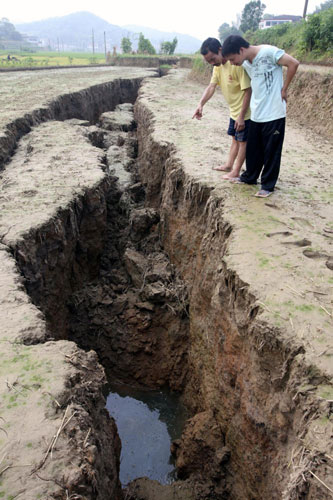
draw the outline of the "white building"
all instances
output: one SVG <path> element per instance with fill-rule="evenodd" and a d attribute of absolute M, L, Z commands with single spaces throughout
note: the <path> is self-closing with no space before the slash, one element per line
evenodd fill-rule
<path fill-rule="evenodd" d="M 303 18 L 300 16 L 294 16 L 283 15 L 279 16 L 273 16 L 270 18 L 266 19 L 262 19 L 259 23 L 259 29 L 266 29 L 279 24 L 289 23 L 293 22 L 297 22 L 301 20 Z"/>

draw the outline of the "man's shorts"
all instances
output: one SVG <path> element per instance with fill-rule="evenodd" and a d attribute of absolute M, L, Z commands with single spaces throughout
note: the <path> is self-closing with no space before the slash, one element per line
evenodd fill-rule
<path fill-rule="evenodd" d="M 231 118 L 230 118 L 228 131 L 227 132 L 228 135 L 235 137 L 235 140 L 239 142 L 246 142 L 247 140 L 248 132 L 250 121 L 250 119 L 246 120 L 245 121 L 245 128 L 242 130 L 238 132 L 235 129 L 235 122 L 236 121 Z"/>

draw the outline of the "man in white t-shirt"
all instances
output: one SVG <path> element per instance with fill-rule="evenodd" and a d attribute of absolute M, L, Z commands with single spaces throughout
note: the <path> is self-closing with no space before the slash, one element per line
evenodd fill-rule
<path fill-rule="evenodd" d="M 250 103 L 251 115 L 246 156 L 246 170 L 236 182 L 251 184 L 256 184 L 261 171 L 261 182 L 262 188 L 255 196 L 266 197 L 273 193 L 279 174 L 285 127 L 287 89 L 298 68 L 299 62 L 283 50 L 269 45 L 261 45 L 257 46 L 251 45 L 241 37 L 236 35 L 231 35 L 223 42 L 222 53 L 233 65 L 244 67 L 251 79 L 252 94 Z M 288 67 L 284 82 L 283 77 L 282 66 Z"/>

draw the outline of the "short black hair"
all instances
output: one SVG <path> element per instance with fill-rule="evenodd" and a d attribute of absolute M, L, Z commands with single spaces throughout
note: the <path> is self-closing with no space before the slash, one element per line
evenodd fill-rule
<path fill-rule="evenodd" d="M 226 57 L 232 54 L 239 54 L 241 48 L 247 48 L 251 45 L 245 39 L 238 35 L 229 35 L 225 40 L 222 47 L 222 53 L 224 57 Z"/>
<path fill-rule="evenodd" d="M 206 55 L 209 51 L 213 53 L 218 54 L 219 50 L 222 46 L 219 40 L 215 38 L 209 37 L 203 42 L 200 50 L 201 54 L 202 55 Z"/>

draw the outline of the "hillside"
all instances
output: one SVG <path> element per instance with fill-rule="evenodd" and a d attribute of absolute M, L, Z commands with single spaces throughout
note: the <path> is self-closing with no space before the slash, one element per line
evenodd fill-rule
<path fill-rule="evenodd" d="M 35 36 L 41 39 L 52 48 L 57 48 L 59 43 L 60 49 L 69 50 L 91 50 L 92 46 L 92 31 L 94 31 L 94 43 L 96 52 L 104 52 L 104 31 L 106 35 L 107 50 L 111 50 L 114 45 L 119 46 L 123 36 L 126 36 L 126 32 L 118 26 L 111 24 L 99 17 L 87 12 L 77 12 L 66 16 L 51 18 L 30 23 L 20 24 L 16 26 L 20 32 Z"/>
<path fill-rule="evenodd" d="M 200 46 L 200 41 L 190 36 L 177 33 L 167 33 L 138 26 L 126 27 L 122 27 L 115 25 L 109 23 L 103 19 L 89 12 L 82 11 L 65 16 L 46 19 L 35 22 L 16 25 L 17 30 L 23 33 L 38 37 L 43 40 L 45 46 L 49 46 L 53 49 L 68 50 L 92 50 L 92 32 L 94 32 L 94 47 L 96 52 L 104 52 L 105 47 L 104 42 L 104 32 L 107 50 L 111 51 L 115 45 L 119 51 L 122 38 L 129 37 L 132 41 L 133 50 L 136 50 L 138 37 L 138 33 L 142 32 L 147 37 L 147 30 L 151 31 L 153 37 L 152 42 L 157 51 L 159 50 L 161 41 L 171 41 L 176 35 L 178 40 L 177 52 L 186 53 L 192 53 L 198 50 Z"/>

